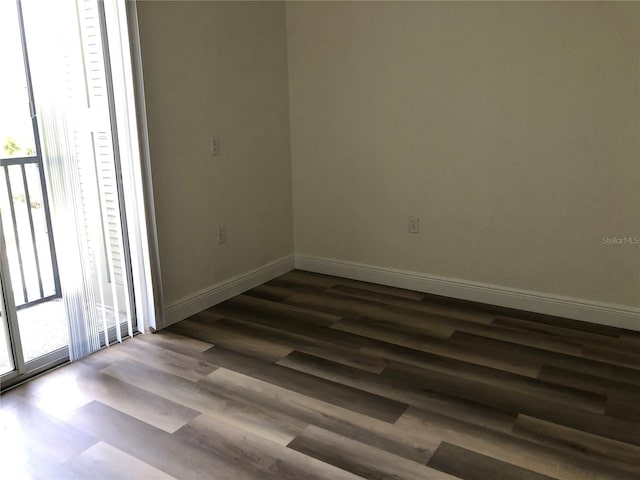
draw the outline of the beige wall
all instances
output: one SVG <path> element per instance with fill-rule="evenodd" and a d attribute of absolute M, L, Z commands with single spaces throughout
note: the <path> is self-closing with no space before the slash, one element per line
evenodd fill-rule
<path fill-rule="evenodd" d="M 167 307 L 216 284 L 292 253 L 305 254 L 623 305 L 640 306 L 640 246 L 602 246 L 602 237 L 640 235 L 640 3 L 390 3 L 308 2 L 286 4 L 277 3 L 143 1 L 138 10 L 163 287 Z M 210 134 L 221 137 L 222 156 L 208 156 Z M 421 216 L 421 235 L 407 234 L 408 215 Z M 227 225 L 228 241 L 223 247 L 216 244 L 216 226 Z M 295 229 L 292 234 L 292 166 Z"/>
<path fill-rule="evenodd" d="M 602 237 L 640 235 L 640 3 L 360 3 L 303 3 L 287 4 L 287 29 L 296 253 L 338 259 L 621 305 L 640 306 L 640 246 L 603 246 Z M 421 216 L 421 234 L 407 234 L 408 216 Z"/>
<path fill-rule="evenodd" d="M 139 24 L 160 257 L 165 305 L 169 306 L 202 290 L 279 258 L 293 253 L 286 44 L 284 4 L 278 3 L 144 1 L 138 4 Z M 212 134 L 220 136 L 222 154 L 216 158 L 209 155 L 209 138 Z M 227 243 L 218 247 L 216 240 L 217 225 L 227 225 Z"/>

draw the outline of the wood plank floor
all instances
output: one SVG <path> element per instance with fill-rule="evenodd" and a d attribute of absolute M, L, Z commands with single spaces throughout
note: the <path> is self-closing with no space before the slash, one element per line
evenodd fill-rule
<path fill-rule="evenodd" d="M 357 479 L 640 479 L 640 333 L 438 297 L 296 270 L 155 334 L 138 337 L 40 377 L 1 396 L 2 478 L 89 479 Z"/>

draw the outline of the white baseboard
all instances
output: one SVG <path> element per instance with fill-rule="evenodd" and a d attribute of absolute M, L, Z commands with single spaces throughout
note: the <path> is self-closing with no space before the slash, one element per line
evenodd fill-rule
<path fill-rule="evenodd" d="M 163 328 L 182 320 L 255 287 L 286 273 L 294 268 L 294 256 L 290 255 L 268 263 L 255 269 L 214 285 L 182 299 L 164 309 Z"/>
<path fill-rule="evenodd" d="M 426 274 L 319 257 L 295 255 L 295 268 L 303 270 L 347 278 L 449 297 L 532 312 L 640 331 L 640 308 L 628 306 L 604 303 L 581 299 L 548 294 Z"/>

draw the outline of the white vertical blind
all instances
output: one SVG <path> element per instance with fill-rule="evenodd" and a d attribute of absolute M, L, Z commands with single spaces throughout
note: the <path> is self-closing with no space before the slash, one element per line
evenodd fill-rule
<path fill-rule="evenodd" d="M 95 0 L 58 0 L 54 2 L 22 0 L 36 105 L 41 127 L 42 148 L 51 196 L 54 237 L 58 251 L 62 293 L 70 328 L 70 359 L 76 360 L 115 340 L 122 341 L 122 334 L 132 335 L 134 328 L 126 239 L 121 216 L 122 183 L 119 174 L 115 121 L 111 80 L 104 34 L 101 5 Z"/>
<path fill-rule="evenodd" d="M 153 231 L 154 219 L 150 166 L 143 167 L 141 142 L 146 142 L 146 127 L 139 137 L 138 113 L 144 118 L 144 95 L 142 89 L 142 72 L 138 70 L 137 84 L 140 89 L 135 96 L 132 50 L 137 52 L 135 56 L 139 66 L 136 7 L 134 2 L 128 2 L 124 0 L 111 0 L 104 3 L 106 31 L 109 39 L 109 54 L 112 77 L 112 96 L 116 122 L 119 127 L 118 143 L 122 172 L 122 187 L 126 201 L 124 207 L 126 214 L 129 251 L 131 261 L 132 281 L 136 293 L 134 300 L 138 331 L 147 332 L 150 327 L 156 327 L 156 311 L 162 311 L 159 274 L 155 286 L 152 280 L 150 251 L 157 253 Z M 159 271 L 159 265 L 155 257 L 154 267 Z M 139 104 L 140 112 L 136 111 L 136 100 Z M 147 220 L 152 226 L 148 229 Z M 130 37 L 129 28 L 133 31 Z M 146 163 L 150 160 L 145 156 Z"/>

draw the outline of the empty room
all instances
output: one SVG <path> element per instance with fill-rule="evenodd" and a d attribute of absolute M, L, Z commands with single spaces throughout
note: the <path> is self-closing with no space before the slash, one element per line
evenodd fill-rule
<path fill-rule="evenodd" d="M 331 1 L 1 0 L 0 9 L 0 388 L 1 471 L 4 479 L 90 479 L 329 479 L 595 480 L 640 478 L 640 2 L 525 1 Z"/>

